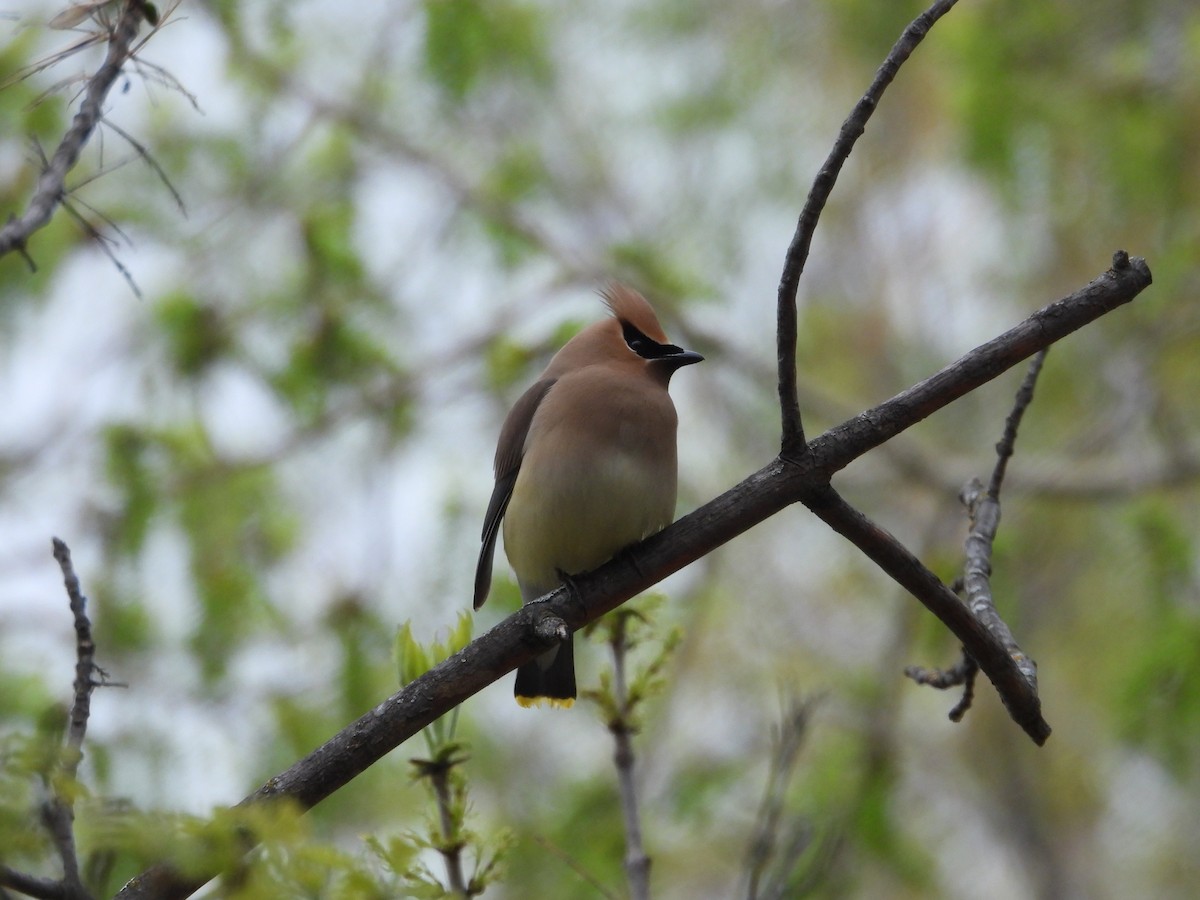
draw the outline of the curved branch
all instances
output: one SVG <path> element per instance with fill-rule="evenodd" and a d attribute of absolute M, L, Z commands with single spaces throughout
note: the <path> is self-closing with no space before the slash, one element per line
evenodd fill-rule
<path fill-rule="evenodd" d="M 66 193 L 65 182 L 67 175 L 77 162 L 83 149 L 103 114 L 103 104 L 112 86 L 120 75 L 122 67 L 132 54 L 139 27 L 146 15 L 143 0 L 126 0 L 116 24 L 111 30 L 106 58 L 101 66 L 88 82 L 84 99 L 71 125 L 39 179 L 25 214 L 18 218 L 13 216 L 0 230 L 0 257 L 15 250 L 23 254 L 32 266 L 26 251 L 26 244 L 32 234 L 47 224 Z"/>
<path fill-rule="evenodd" d="M 886 89 L 894 79 L 901 65 L 906 61 L 934 24 L 955 5 L 956 0 L 939 0 L 908 26 L 892 48 L 868 89 L 845 120 L 829 155 L 815 178 L 788 249 L 777 293 L 777 335 L 778 387 L 782 423 L 781 456 L 786 459 L 797 459 L 807 451 L 798 400 L 796 362 L 798 284 L 808 257 L 818 220 L 844 164 Z"/>

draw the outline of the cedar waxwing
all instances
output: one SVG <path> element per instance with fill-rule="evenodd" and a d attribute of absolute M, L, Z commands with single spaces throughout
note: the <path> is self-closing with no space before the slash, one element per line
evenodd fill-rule
<path fill-rule="evenodd" d="M 502 519 L 505 552 L 517 577 L 524 604 L 533 601 L 558 587 L 564 576 L 591 571 L 630 545 L 664 528 L 673 520 L 677 489 L 677 415 L 667 387 L 675 370 L 702 360 L 702 356 L 669 343 L 649 303 L 634 290 L 614 284 L 601 293 L 613 317 L 590 325 L 569 341 L 553 358 L 537 382 L 518 399 L 502 426 L 494 461 L 496 483 L 485 518 L 475 582 L 474 608 L 485 602 L 490 588 L 494 548 Z M 553 705 L 570 706 L 577 697 L 571 638 L 517 670 L 515 696 L 524 707 L 547 699 Z"/>

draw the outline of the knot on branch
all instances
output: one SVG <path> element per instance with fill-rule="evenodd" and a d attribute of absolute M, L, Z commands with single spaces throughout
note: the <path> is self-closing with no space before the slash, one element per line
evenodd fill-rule
<path fill-rule="evenodd" d="M 566 622 L 561 618 L 551 613 L 546 613 L 535 620 L 532 624 L 531 633 L 536 640 L 547 649 L 569 639 L 571 632 Z"/>

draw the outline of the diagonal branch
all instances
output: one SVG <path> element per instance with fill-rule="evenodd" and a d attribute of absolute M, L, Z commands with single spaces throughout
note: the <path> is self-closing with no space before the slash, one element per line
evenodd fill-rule
<path fill-rule="evenodd" d="M 910 24 L 892 48 L 868 89 L 845 120 L 831 151 L 815 178 L 788 249 L 777 293 L 777 334 L 778 386 L 782 423 L 781 456 L 786 459 L 798 459 L 806 450 L 798 398 L 796 368 L 798 283 L 807 260 L 818 221 L 842 168 L 886 89 L 894 79 L 901 65 L 906 61 L 934 24 L 955 5 L 956 0 L 939 0 Z"/>
<path fill-rule="evenodd" d="M 71 125 L 39 179 L 25 214 L 18 218 L 13 216 L 0 230 L 0 257 L 14 250 L 22 254 L 33 265 L 26 252 L 26 243 L 33 233 L 48 224 L 56 208 L 62 201 L 66 193 L 65 182 L 67 175 L 77 162 L 83 149 L 103 114 L 103 105 L 112 86 L 120 75 L 123 66 L 132 54 L 139 27 L 146 15 L 143 0 L 126 0 L 116 23 L 111 30 L 106 58 L 101 66 L 88 82 L 84 99 Z"/>
<path fill-rule="evenodd" d="M 1018 325 L 977 348 L 945 368 L 885 402 L 850 419 L 810 442 L 810 451 L 819 458 L 819 466 L 833 474 L 869 450 L 883 443 L 1075 330 L 1131 300 L 1152 283 L 1152 275 L 1144 259 L 1116 251 L 1112 267 L 1080 290 L 1039 310 Z"/>
<path fill-rule="evenodd" d="M 800 462 L 777 459 L 705 505 L 591 573 L 573 579 L 573 589 L 560 588 L 539 602 L 527 605 L 381 703 L 285 771 L 269 780 L 243 803 L 286 797 L 306 810 L 326 798 L 420 730 L 554 643 L 555 623 L 576 630 L 802 498 L 839 522 L 852 514 L 834 508 L 840 499 L 828 486 L 831 475 L 864 453 L 1040 350 L 1139 295 L 1152 281 L 1146 262 L 1117 253 L 1114 268 L 1074 294 L 1051 305 L 907 391 L 812 440 L 812 453 Z M 950 625 L 990 678 L 1013 715 L 1037 739 L 1047 733 L 1027 683 L 1002 646 L 951 594 Z M 184 898 L 219 873 L 212 871 L 185 876 L 161 864 L 132 879 L 117 895 L 119 900 Z M 947 589 L 897 544 L 895 565 L 905 585 L 927 604 Z M 844 533 L 871 527 L 863 523 L 843 522 Z"/>
<path fill-rule="evenodd" d="M 1043 744 L 1050 734 L 1050 727 L 1043 718 L 1036 688 L 1036 677 L 1031 677 L 1026 665 L 1031 662 L 1022 654 L 1019 659 L 1010 654 L 1006 645 L 976 617 L 940 579 L 926 567 L 895 538 L 850 505 L 830 487 L 804 499 L 804 504 L 836 531 L 848 539 L 899 584 L 915 596 L 955 634 L 993 682 L 1010 715 L 1038 745 Z"/>

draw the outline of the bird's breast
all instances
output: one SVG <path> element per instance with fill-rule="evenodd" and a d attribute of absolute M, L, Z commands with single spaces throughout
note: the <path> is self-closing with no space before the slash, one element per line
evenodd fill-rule
<path fill-rule="evenodd" d="M 503 526 L 506 553 L 521 583 L 545 588 L 558 584 L 557 571 L 575 574 L 595 568 L 621 549 L 665 527 L 674 517 L 677 480 L 675 409 L 665 391 L 645 391 L 643 385 L 616 380 L 607 385 L 557 383 L 535 415 Z"/>

